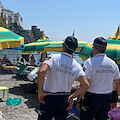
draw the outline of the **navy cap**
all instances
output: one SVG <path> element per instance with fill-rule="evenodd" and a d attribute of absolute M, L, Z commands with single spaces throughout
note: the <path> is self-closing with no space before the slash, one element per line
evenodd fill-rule
<path fill-rule="evenodd" d="M 100 50 L 105 50 L 107 46 L 107 42 L 106 39 L 105 39 L 102 37 L 98 37 L 94 40 L 93 45 Z"/>
<path fill-rule="evenodd" d="M 77 39 L 73 36 L 69 36 L 65 39 L 64 43 L 65 47 L 70 50 L 74 52 L 78 46 L 78 44 Z"/>

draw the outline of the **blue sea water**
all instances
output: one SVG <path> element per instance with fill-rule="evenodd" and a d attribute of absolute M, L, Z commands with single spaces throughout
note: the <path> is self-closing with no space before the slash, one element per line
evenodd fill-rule
<path fill-rule="evenodd" d="M 21 50 L 9 49 L 4 49 L 0 50 L 0 58 L 2 59 L 4 56 L 5 54 L 6 56 L 12 63 L 16 63 L 17 61 L 16 57 L 18 54 L 20 58 L 20 60 L 22 56 L 20 55 L 22 55 Z M 82 60 L 79 56 L 79 54 L 74 54 L 73 57 L 79 64 L 83 64 L 85 62 L 83 61 Z M 34 56 L 36 60 L 36 65 L 38 63 L 41 56 L 41 53 L 33 52 L 35 53 L 32 53 Z M 47 52 L 47 55 L 59 53 L 62 53 L 60 52 Z"/>

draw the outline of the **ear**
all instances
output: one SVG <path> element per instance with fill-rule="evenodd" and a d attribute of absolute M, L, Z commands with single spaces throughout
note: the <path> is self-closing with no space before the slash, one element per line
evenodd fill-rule
<path fill-rule="evenodd" d="M 64 43 L 62 43 L 62 52 L 64 52 Z"/>

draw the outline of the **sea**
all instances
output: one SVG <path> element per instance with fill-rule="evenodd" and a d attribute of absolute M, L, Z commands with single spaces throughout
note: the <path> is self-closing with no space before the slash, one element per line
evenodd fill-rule
<path fill-rule="evenodd" d="M 13 63 L 17 63 L 17 59 L 16 56 L 18 55 L 20 57 L 19 62 L 22 57 L 22 53 L 21 50 L 17 49 L 3 49 L 1 50 L 0 51 L 0 58 L 1 60 L 4 56 L 5 54 L 7 58 Z M 77 54 L 73 54 L 73 57 L 80 65 L 84 64 L 84 61 L 80 58 L 78 52 Z M 39 61 L 41 56 L 41 52 L 39 53 L 36 52 L 32 53 L 34 56 L 36 61 L 36 65 L 37 65 Z M 47 52 L 47 55 L 53 54 L 57 54 L 62 52 Z"/>

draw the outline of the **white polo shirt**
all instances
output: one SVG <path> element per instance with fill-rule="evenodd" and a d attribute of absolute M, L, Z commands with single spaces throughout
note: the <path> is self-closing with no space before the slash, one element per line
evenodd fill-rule
<path fill-rule="evenodd" d="M 47 73 L 47 77 L 45 81 L 43 89 L 44 89 L 44 91 L 56 93 L 54 92 L 70 92 L 72 87 L 73 82 L 79 78 L 81 76 L 85 75 L 85 74 L 82 69 L 82 68 L 79 63 L 78 63 L 71 57 L 73 56 L 65 52 L 61 53 L 63 54 L 51 54 L 51 58 L 50 59 L 45 61 L 44 63 L 48 64 L 50 68 L 50 69 Z"/>
<path fill-rule="evenodd" d="M 112 92 L 113 84 L 113 80 L 115 80 L 119 78 L 120 78 L 119 70 L 117 65 L 114 61 L 109 58 L 104 54 L 98 54 L 94 56 L 95 57 L 90 58 L 85 62 L 84 67 L 86 68 L 85 73 L 87 78 L 88 78 L 90 85 L 87 91 L 92 93 L 103 94 Z"/>

